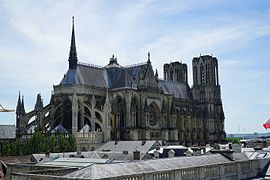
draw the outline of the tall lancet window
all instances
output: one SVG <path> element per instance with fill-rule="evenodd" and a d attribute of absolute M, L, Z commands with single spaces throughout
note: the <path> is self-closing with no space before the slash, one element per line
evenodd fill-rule
<path fill-rule="evenodd" d="M 201 80 L 201 84 L 204 85 L 205 83 L 205 74 L 204 67 L 201 63 L 200 68 Z"/>
<path fill-rule="evenodd" d="M 206 68 L 206 84 L 209 84 L 210 80 L 209 66 L 207 63 Z"/>

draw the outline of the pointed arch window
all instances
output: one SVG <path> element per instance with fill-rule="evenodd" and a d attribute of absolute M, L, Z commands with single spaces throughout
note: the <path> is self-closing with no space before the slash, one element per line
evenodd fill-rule
<path fill-rule="evenodd" d="M 201 84 L 204 85 L 205 83 L 205 74 L 204 67 L 201 63 L 200 68 L 201 80 Z"/>
<path fill-rule="evenodd" d="M 154 126 L 158 125 L 159 113 L 158 108 L 152 103 L 149 107 L 149 124 L 150 126 Z"/>
<path fill-rule="evenodd" d="M 168 80 L 173 81 L 173 70 L 171 68 L 170 73 L 170 79 Z"/>
<path fill-rule="evenodd" d="M 206 68 L 206 84 L 209 84 L 210 80 L 209 66 L 207 63 Z"/>

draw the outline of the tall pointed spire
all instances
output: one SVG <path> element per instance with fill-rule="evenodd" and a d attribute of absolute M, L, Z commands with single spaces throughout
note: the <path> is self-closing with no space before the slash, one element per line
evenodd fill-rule
<path fill-rule="evenodd" d="M 20 114 L 21 112 L 21 105 L 22 107 L 21 98 L 21 92 L 19 92 L 19 95 L 16 109 L 16 114 Z"/>
<path fill-rule="evenodd" d="M 76 47 L 75 38 L 74 20 L 74 17 L 72 17 L 72 28 L 71 43 L 69 55 L 69 68 L 72 69 L 76 69 L 78 60 L 77 57 Z"/>
<path fill-rule="evenodd" d="M 21 124 L 21 120 L 22 116 L 21 109 L 22 105 L 21 98 L 21 92 L 19 92 L 18 100 L 16 110 L 16 137 L 21 135 L 20 134 L 21 128 L 20 130 Z"/>
<path fill-rule="evenodd" d="M 43 108 L 43 104 L 40 92 L 37 96 L 35 107 L 35 111 L 38 111 L 42 109 Z"/>
<path fill-rule="evenodd" d="M 22 114 L 25 114 L 24 99 L 24 96 L 22 95 L 21 109 Z"/>

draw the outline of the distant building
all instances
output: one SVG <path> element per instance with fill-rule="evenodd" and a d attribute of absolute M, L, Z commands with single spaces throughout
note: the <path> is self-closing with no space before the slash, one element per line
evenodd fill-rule
<path fill-rule="evenodd" d="M 233 138 L 240 138 L 244 140 L 247 139 L 266 139 L 270 137 L 270 133 L 261 133 L 253 132 L 255 133 L 243 134 L 245 133 L 241 134 L 226 134 L 226 137 Z"/>
<path fill-rule="evenodd" d="M 192 89 L 188 84 L 187 64 L 175 62 L 165 64 L 163 69 L 164 79 L 160 79 L 158 75 L 158 70 L 154 71 L 151 64 L 150 53 L 148 53 L 148 57 L 146 62 L 129 66 L 121 66 L 113 54 L 108 64 L 103 67 L 78 62 L 75 41 L 74 21 L 73 24 L 71 41 L 71 45 L 69 55 L 69 67 L 63 78 L 58 85 L 53 86 L 53 93 L 49 104 L 44 107 L 40 93 L 38 94 L 34 110 L 27 113 L 25 112 L 23 98 L 19 97 L 17 106 L 16 133 L 17 137 L 22 137 L 27 134 L 31 134 L 34 130 L 37 127 L 45 132 L 58 132 L 55 128 L 61 126 L 61 130 L 75 135 L 80 149 L 90 150 L 95 148 L 88 144 L 107 142 L 111 140 L 163 140 L 167 142 L 186 145 L 203 145 L 207 143 L 222 142 L 225 136 L 224 127 L 224 117 L 221 96 L 218 72 L 218 58 L 207 55 L 193 58 L 193 85 Z M 34 121 L 30 121 L 30 119 L 34 117 Z"/>

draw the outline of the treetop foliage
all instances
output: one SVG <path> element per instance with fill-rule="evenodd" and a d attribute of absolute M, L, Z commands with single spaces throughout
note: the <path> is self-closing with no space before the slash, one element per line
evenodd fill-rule
<path fill-rule="evenodd" d="M 45 153 L 52 152 L 50 153 L 59 152 L 67 152 L 76 151 L 76 140 L 74 136 L 70 134 L 66 135 L 62 134 L 45 134 L 38 130 L 39 131 L 35 131 L 31 138 L 27 139 L 16 139 L 16 141 L 3 145 L 3 148 L 1 154 L 3 156 L 28 155 L 38 153 Z"/>

